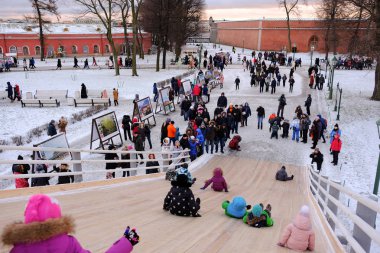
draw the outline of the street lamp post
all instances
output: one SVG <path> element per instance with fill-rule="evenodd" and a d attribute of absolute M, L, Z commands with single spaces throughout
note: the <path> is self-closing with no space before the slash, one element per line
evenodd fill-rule
<path fill-rule="evenodd" d="M 313 53 L 315 48 L 314 45 L 311 45 L 311 59 L 310 68 L 313 64 L 312 63 L 313 57 Z"/>
<path fill-rule="evenodd" d="M 374 185 L 373 194 L 376 195 L 378 194 L 379 183 L 380 175 L 380 152 L 379 155 L 376 174 Z M 379 138 L 380 140 L 380 119 L 376 121 L 378 132 Z M 379 146 L 379 151 L 380 149 L 380 144 Z"/>
<path fill-rule="evenodd" d="M 336 92 L 339 92 L 340 94 L 339 101 L 338 110 L 337 119 L 335 120 L 340 120 L 340 110 L 341 106 L 342 92 L 342 88 L 339 89 L 339 85 Z"/>
<path fill-rule="evenodd" d="M 325 72 L 325 81 L 327 78 L 327 68 L 329 64 L 329 62 L 327 58 L 326 60 L 326 64 L 325 62 L 326 67 Z"/>
<path fill-rule="evenodd" d="M 330 91 L 329 96 L 329 100 L 332 100 L 333 92 L 333 84 L 334 76 L 335 66 L 337 62 L 337 60 L 335 56 L 334 56 L 332 60 L 332 65 L 330 65 L 330 87 L 329 85 L 330 90 L 328 91 Z"/>
<path fill-rule="evenodd" d="M 242 53 L 244 53 L 244 39 L 243 42 L 243 46 Z"/>
<path fill-rule="evenodd" d="M 199 49 L 199 60 L 198 64 L 199 68 L 197 69 L 201 69 L 202 54 L 203 45 L 201 42 Z"/>
<path fill-rule="evenodd" d="M 338 92 L 336 92 L 336 97 L 335 102 L 334 111 L 337 111 L 337 106 Z M 337 91 L 339 91 L 339 82 L 337 85 Z"/>

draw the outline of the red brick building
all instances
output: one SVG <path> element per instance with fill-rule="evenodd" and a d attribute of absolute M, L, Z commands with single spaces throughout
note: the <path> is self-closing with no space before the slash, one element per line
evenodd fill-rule
<path fill-rule="evenodd" d="M 210 18 L 211 32 L 211 42 L 258 50 L 267 51 L 271 50 L 276 51 L 287 49 L 288 45 L 288 36 L 287 23 L 285 19 L 265 19 L 241 21 L 213 21 Z M 316 51 L 324 52 L 325 48 L 325 42 L 326 28 L 323 20 L 311 19 L 290 20 L 292 47 L 296 46 L 298 52 L 305 52 L 310 51 L 311 45 L 314 45 Z M 350 25 L 344 26 L 344 25 L 337 29 L 337 49 L 338 53 L 346 53 L 348 49 L 348 44 L 352 35 L 352 31 L 354 26 Z M 365 31 L 364 26 L 359 32 Z"/>
<path fill-rule="evenodd" d="M 68 56 L 86 56 L 90 55 L 105 56 L 111 54 L 111 48 L 109 44 L 103 27 L 99 24 L 51 24 L 45 31 L 45 52 L 47 57 Z M 24 23 L 0 23 L 0 54 L 11 53 L 16 53 L 20 57 L 38 57 L 41 51 L 38 26 Z M 123 29 L 122 27 L 113 27 L 113 38 L 119 52 L 123 52 L 125 43 Z M 145 54 L 151 47 L 152 43 L 151 34 L 142 32 L 142 44 Z M 131 44 L 132 38 L 132 32 L 129 28 L 128 33 L 128 39 Z"/>

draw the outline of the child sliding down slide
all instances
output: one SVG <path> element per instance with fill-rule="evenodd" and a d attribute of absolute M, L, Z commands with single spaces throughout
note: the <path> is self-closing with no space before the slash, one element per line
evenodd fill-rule
<path fill-rule="evenodd" d="M 223 176 L 223 172 L 221 168 L 215 168 L 213 172 L 213 177 L 205 182 L 205 186 L 200 189 L 204 190 L 211 184 L 212 184 L 211 188 L 215 191 L 221 192 L 222 191 L 228 192 L 227 185 L 226 181 Z"/>

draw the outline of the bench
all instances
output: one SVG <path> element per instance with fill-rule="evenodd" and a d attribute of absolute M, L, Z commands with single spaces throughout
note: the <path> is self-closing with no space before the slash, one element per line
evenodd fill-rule
<path fill-rule="evenodd" d="M 87 97 L 90 98 L 101 98 L 103 90 L 91 89 L 87 89 Z M 76 91 L 75 93 L 75 97 L 76 99 L 80 99 L 81 93 L 80 91 Z M 113 94 L 113 90 L 106 89 L 108 97 L 111 97 Z"/>
<path fill-rule="evenodd" d="M 38 105 L 39 107 L 50 106 L 48 105 L 53 105 L 57 107 L 61 106 L 60 105 L 60 102 L 56 99 L 21 99 L 21 103 L 22 107 L 26 107 L 26 105 Z"/>
<path fill-rule="evenodd" d="M 36 99 L 67 99 L 68 95 L 68 90 L 36 90 L 34 97 Z"/>
<path fill-rule="evenodd" d="M 110 98 L 89 98 L 85 99 L 74 99 L 74 104 L 76 108 L 79 105 L 93 105 L 91 106 L 99 105 L 111 106 L 111 102 Z"/>

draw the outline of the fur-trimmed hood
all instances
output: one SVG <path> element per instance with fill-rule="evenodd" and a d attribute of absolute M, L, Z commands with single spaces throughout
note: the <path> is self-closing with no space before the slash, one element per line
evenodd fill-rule
<path fill-rule="evenodd" d="M 7 225 L 4 229 L 1 237 L 3 244 L 8 245 L 12 245 L 26 243 L 33 243 L 43 241 L 58 235 L 74 233 L 74 222 L 72 217 L 68 216 L 64 216 L 60 218 L 50 219 L 43 222 L 34 222 L 27 224 L 21 222 L 17 222 Z"/>

